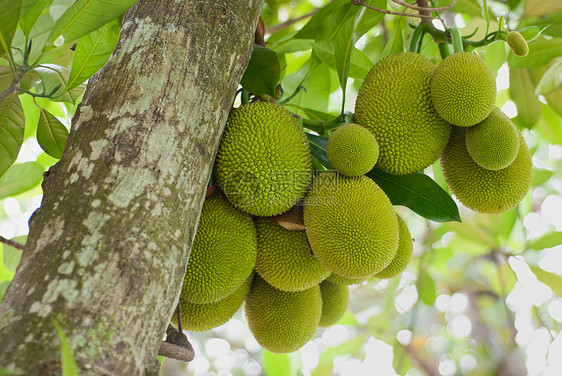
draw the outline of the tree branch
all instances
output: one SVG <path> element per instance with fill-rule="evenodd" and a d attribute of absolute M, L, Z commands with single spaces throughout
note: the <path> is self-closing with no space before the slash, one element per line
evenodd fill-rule
<path fill-rule="evenodd" d="M 426 11 L 431 12 L 448 10 L 454 6 L 457 0 L 453 0 L 450 4 L 442 7 L 435 8 L 427 7 L 423 7 L 406 3 L 400 0 L 390 0 L 393 2 L 399 5 L 401 5 L 407 8 L 419 11 Z"/>
<path fill-rule="evenodd" d="M 396 12 L 378 8 L 363 3 L 364 0 L 351 0 L 352 4 L 354 5 L 363 6 L 370 9 L 381 13 L 400 16 L 407 17 L 426 19 L 430 20 L 435 18 L 430 15 L 426 14 L 419 13 L 419 14 L 412 13 L 408 13 Z"/>
<path fill-rule="evenodd" d="M 318 12 L 321 8 L 317 8 L 315 9 L 309 13 L 293 19 L 290 19 L 282 23 L 266 28 L 265 31 L 268 34 L 270 34 L 290 26 L 302 20 L 312 16 Z"/>
<path fill-rule="evenodd" d="M 25 245 L 10 239 L 8 239 L 2 236 L 0 236 L 0 242 L 22 251 L 24 250 L 25 246 Z"/>

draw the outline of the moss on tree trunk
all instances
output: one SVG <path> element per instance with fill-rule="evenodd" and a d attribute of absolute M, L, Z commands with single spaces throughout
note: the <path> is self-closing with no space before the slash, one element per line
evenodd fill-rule
<path fill-rule="evenodd" d="M 139 3 L 126 14 L 119 44 L 108 64 L 90 82 L 83 101 L 74 119 L 69 139 L 62 159 L 45 174 L 43 203 L 30 221 L 30 233 L 20 265 L 0 307 L 0 366 L 20 368 L 41 375 L 60 374 L 60 346 L 50 317 L 57 317 L 69 339 L 82 376 L 108 374 L 131 375 L 144 374 L 153 367 L 159 345 L 177 301 L 206 186 L 220 138 L 237 85 L 249 59 L 255 29 L 263 0 L 199 1 L 146 0 Z"/>

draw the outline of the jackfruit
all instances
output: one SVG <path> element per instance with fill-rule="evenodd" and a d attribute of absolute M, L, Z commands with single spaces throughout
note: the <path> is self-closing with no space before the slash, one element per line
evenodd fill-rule
<path fill-rule="evenodd" d="M 402 218 L 397 215 L 399 226 L 399 244 L 397 254 L 389 265 L 381 271 L 372 277 L 385 279 L 392 278 L 402 273 L 407 267 L 411 259 L 413 248 L 413 242 L 408 228 Z"/>
<path fill-rule="evenodd" d="M 345 285 L 352 285 L 359 284 L 367 280 L 366 278 L 346 278 L 338 275 L 334 273 L 333 273 L 325 280 L 327 281 L 334 284 Z"/>
<path fill-rule="evenodd" d="M 304 213 L 304 222 L 308 239 L 314 253 L 318 260 L 334 273 L 347 278 L 366 278 L 384 269 L 394 259 L 398 246 L 398 221 L 389 199 L 374 181 L 365 176 L 351 178 L 330 171 L 319 174 L 314 181 L 311 189 L 305 200 Z"/>
<path fill-rule="evenodd" d="M 374 65 L 366 77 L 358 93 L 355 108 L 355 121 L 370 130 L 374 135 L 378 143 L 380 152 L 376 167 L 390 174 L 402 175 L 420 171 L 434 162 L 444 150 L 450 133 L 451 125 L 441 118 L 435 110 L 430 97 L 430 81 L 434 68 L 434 64 L 421 55 L 409 52 L 391 55 Z"/>
<path fill-rule="evenodd" d="M 318 326 L 324 327 L 336 324 L 344 315 L 347 309 L 349 300 L 349 290 L 347 286 L 335 284 L 325 281 L 320 284 L 320 286 L 322 301 L 322 314 Z"/>
<path fill-rule="evenodd" d="M 245 302 L 245 312 L 249 327 L 254 337 L 261 346 L 272 352 L 279 353 L 288 353 L 298 350 L 312 338 L 319 323 L 322 311 L 322 301 L 319 285 L 300 292 L 287 292 L 276 289 L 263 280 L 257 274 Z"/>
<path fill-rule="evenodd" d="M 231 113 L 217 154 L 215 170 L 219 185 L 231 202 L 240 209 L 257 216 L 270 216 L 280 214 L 290 209 L 306 193 L 312 178 L 312 161 L 309 145 L 303 129 L 292 115 L 278 104 L 262 102 L 256 102 L 239 107 Z"/>
<path fill-rule="evenodd" d="M 496 95 L 496 82 L 493 72 L 484 61 L 473 53 L 465 52 L 459 52 L 451 55 L 442 60 L 435 70 L 431 79 L 431 97 L 435 108 L 441 117 L 454 125 L 466 127 L 472 126 L 484 120 L 490 113 L 494 107 Z"/>
<path fill-rule="evenodd" d="M 519 32 L 515 31 L 510 31 L 506 37 L 506 41 L 512 52 L 517 56 L 523 57 L 527 55 L 529 51 L 529 47 L 525 39 Z"/>
<path fill-rule="evenodd" d="M 331 135 L 328 141 L 326 151 L 328 160 L 333 168 L 337 170 L 344 175 L 352 177 L 364 175 L 374 167 L 377 161 L 379 154 L 379 149 L 378 144 L 373 134 L 365 128 L 357 124 L 351 123 L 338 127 Z"/>
<path fill-rule="evenodd" d="M 466 148 L 465 135 L 465 128 L 455 128 L 448 145 L 440 159 L 441 165 L 446 182 L 453 193 L 459 201 L 472 210 L 483 213 L 496 214 L 505 212 L 516 206 L 524 197 L 530 188 L 532 176 L 532 165 L 529 151 L 522 136 L 519 132 L 519 150 L 516 158 L 508 167 L 495 171 L 486 170 L 475 163 Z"/>
<path fill-rule="evenodd" d="M 241 306 L 249 292 L 252 282 L 254 273 L 251 273 L 241 285 L 237 289 L 234 293 L 216 302 L 205 304 L 198 304 L 189 302 L 180 296 L 180 301 L 181 317 L 183 329 L 191 331 L 205 331 L 219 326 L 227 322 L 236 312 Z M 177 325 L 177 316 L 174 314 L 171 321 Z"/>
<path fill-rule="evenodd" d="M 472 127 L 466 129 L 466 145 L 468 153 L 479 166 L 489 170 L 500 170 L 510 165 L 517 155 L 519 147 L 519 141 L 518 130 L 511 120 L 496 107 L 494 109 L 486 119 L 480 123 Z"/>
<path fill-rule="evenodd" d="M 257 239 L 255 227 L 251 216 L 237 209 L 222 195 L 222 194 L 218 193 L 206 199 L 203 206 L 198 226 L 187 267 L 182 293 L 182 300 L 200 304 L 216 302 L 232 294 L 244 281 L 252 271 L 255 265 L 257 254 Z"/>
<path fill-rule="evenodd" d="M 264 218 L 256 218 L 256 225 L 258 240 L 258 250 L 255 270 L 267 283 L 280 290 L 287 291 L 302 291 L 317 285 L 330 275 L 330 271 L 313 256 L 304 231 L 288 231 L 270 219 Z"/>

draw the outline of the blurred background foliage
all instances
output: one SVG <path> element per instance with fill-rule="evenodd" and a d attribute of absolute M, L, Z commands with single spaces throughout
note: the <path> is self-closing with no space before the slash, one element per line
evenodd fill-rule
<path fill-rule="evenodd" d="M 528 57 L 515 57 L 502 40 L 475 49 L 497 74 L 497 105 L 520 127 L 533 154 L 534 174 L 532 190 L 518 207 L 502 215 L 479 215 L 458 204 L 463 222 L 434 223 L 401 206 L 397 208 L 414 237 L 414 258 L 405 273 L 391 280 L 374 280 L 352 287 L 349 310 L 337 326 L 318 330 L 314 339 L 298 352 L 281 355 L 262 350 L 249 333 L 241 311 L 229 323 L 211 331 L 188 334 L 196 350 L 196 358 L 187 365 L 163 359 L 162 374 L 169 375 L 374 375 L 558 375 L 562 374 L 562 73 L 562 2 L 558 0 L 459 0 L 435 22 L 436 28 L 456 26 L 472 40 L 480 40 L 503 24 L 503 30 L 520 30 L 531 41 Z M 345 0 L 267 0 L 262 13 L 267 50 L 261 52 L 279 63 L 271 74 L 278 75 L 282 91 L 278 101 L 291 111 L 309 120 L 331 120 L 345 111 L 353 111 L 355 97 L 365 75 L 375 62 L 394 52 L 405 51 L 418 19 L 383 14 L 346 4 Z M 25 138 L 16 162 L 0 179 L 0 236 L 25 243 L 28 219 L 41 202 L 42 173 L 59 159 L 45 153 L 37 141 L 37 129 L 42 109 L 53 115 L 67 130 L 80 99 L 79 95 L 66 102 L 33 96 L 37 88 L 19 96 L 25 115 Z M 52 0 L 40 15 L 30 34 L 37 39 L 48 32 L 59 15 L 72 4 L 72 0 Z M 4 293 L 16 270 L 22 251 L 4 244 L 0 246 L 0 298 Z M 57 46 L 41 61 L 72 69 L 74 51 L 69 46 Z M 426 34 L 420 53 L 437 63 L 441 60 L 436 44 Z M 370 5 L 398 12 L 413 12 L 388 0 L 372 0 Z M 447 192 L 438 163 L 425 171 Z M 25 38 L 17 33 L 13 45 L 25 47 Z M 449 0 L 429 1 L 435 7 L 450 4 Z M 359 23 L 354 23 L 359 12 L 363 12 Z M 247 77 L 250 86 L 257 81 Z"/>

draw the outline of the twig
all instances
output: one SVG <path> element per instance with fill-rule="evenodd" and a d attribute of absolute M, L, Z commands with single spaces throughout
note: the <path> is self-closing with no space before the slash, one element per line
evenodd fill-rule
<path fill-rule="evenodd" d="M 360 6 L 363 6 L 370 9 L 381 13 L 400 16 L 418 18 L 430 20 L 433 19 L 437 19 L 428 14 L 424 14 L 420 13 L 419 14 L 413 13 L 408 13 L 396 12 L 378 8 L 363 3 L 364 0 L 351 0 L 352 4 Z"/>
<path fill-rule="evenodd" d="M 407 8 L 419 11 L 427 11 L 431 12 L 448 10 L 454 6 L 457 0 L 453 0 L 450 4 L 442 7 L 435 8 L 425 7 L 426 8 L 422 7 L 419 6 L 406 3 L 400 0 L 390 0 L 393 2 L 399 5 L 401 5 Z"/>
<path fill-rule="evenodd" d="M 8 239 L 2 236 L 0 236 L 0 242 L 8 245 L 19 250 L 21 250 L 23 251 L 25 247 L 25 245 L 10 239 Z"/>
<path fill-rule="evenodd" d="M 168 325 L 166 332 L 167 336 L 165 341 L 162 342 L 159 349 L 158 354 L 159 355 L 178 360 L 185 362 L 189 362 L 193 359 L 195 354 L 192 346 L 187 339 L 184 333 L 177 330 L 171 325 Z"/>
<path fill-rule="evenodd" d="M 320 8 L 316 8 L 318 9 L 315 9 L 309 13 L 304 15 L 297 18 L 291 19 L 279 24 L 266 28 L 265 31 L 266 33 L 270 34 L 279 30 L 283 29 L 292 25 L 302 20 L 312 16 L 318 12 Z"/>

